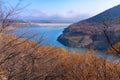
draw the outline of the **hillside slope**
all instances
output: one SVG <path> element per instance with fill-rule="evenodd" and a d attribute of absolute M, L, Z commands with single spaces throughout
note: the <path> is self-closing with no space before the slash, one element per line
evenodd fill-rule
<path fill-rule="evenodd" d="M 63 31 L 63 34 L 58 37 L 58 41 L 67 46 L 72 47 L 81 47 L 92 48 L 100 50 L 106 50 L 109 46 L 110 48 L 110 46 L 107 41 L 105 36 L 104 35 L 103 30 L 104 26 L 102 24 L 102 20 L 104 20 L 108 22 L 109 21 L 112 19 L 113 22 L 115 22 L 119 19 L 120 15 L 120 5 L 116 6 L 112 8 L 105 11 L 104 12 L 97 15 L 88 19 L 75 23 L 71 25 Z M 116 28 L 119 29 L 119 25 L 114 25 L 114 23 L 112 23 L 112 27 L 107 31 L 109 34 L 110 38 L 113 42 L 114 45 L 115 43 L 120 41 L 120 35 L 119 31 L 116 31 Z"/>
<path fill-rule="evenodd" d="M 84 54 L 69 52 L 61 48 L 57 48 L 52 46 L 39 46 L 34 42 L 30 41 L 26 41 L 24 42 L 25 39 L 18 39 L 16 36 L 12 35 L 4 35 L 3 37 L 4 39 L 2 45 L 10 44 L 1 49 L 1 45 L 0 47 L 0 51 L 1 51 L 5 49 L 7 50 L 0 54 L 0 62 L 4 60 L 4 62 L 1 66 L 0 64 L 0 79 L 3 80 L 64 80 L 107 80 L 120 80 L 120 74 L 119 76 L 120 71 L 120 67 L 118 62 L 111 62 L 104 58 L 100 57 L 98 57 L 90 52 L 86 53 L 88 54 Z M 3 74 L 6 79 L 3 79 Z M 6 60 L 7 56 L 9 58 Z"/>

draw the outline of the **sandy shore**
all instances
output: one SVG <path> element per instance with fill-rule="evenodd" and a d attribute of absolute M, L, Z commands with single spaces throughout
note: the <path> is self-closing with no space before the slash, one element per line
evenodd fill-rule
<path fill-rule="evenodd" d="M 19 23 L 25 25 L 27 25 L 25 24 L 30 25 L 41 26 L 45 26 L 49 27 L 58 26 L 58 27 L 63 26 L 68 26 L 72 24 L 73 23 Z"/>

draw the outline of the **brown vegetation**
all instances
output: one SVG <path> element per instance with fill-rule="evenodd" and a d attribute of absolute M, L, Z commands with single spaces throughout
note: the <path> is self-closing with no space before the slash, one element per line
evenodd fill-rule
<path fill-rule="evenodd" d="M 120 24 L 120 16 L 116 22 L 116 24 Z"/>
<path fill-rule="evenodd" d="M 100 57 L 98 57 L 94 54 L 91 52 L 84 54 L 69 52 L 61 48 L 57 48 L 52 46 L 39 46 L 34 42 L 30 41 L 26 41 L 24 42 L 25 39 L 19 39 L 11 43 L 11 45 L 8 45 L 6 50 L 3 55 L 0 55 L 1 59 L 0 62 L 4 60 L 4 64 L 3 62 L 0 67 L 2 75 L 4 75 L 4 77 L 8 79 L 5 80 L 120 80 L 120 66 L 118 62 L 112 62 L 108 61 L 104 58 Z M 13 35 L 4 35 L 4 38 L 7 40 L 2 43 L 4 44 L 9 43 L 6 41 L 10 41 L 17 38 Z M 12 44 L 20 44 L 18 45 L 13 47 Z M 5 57 L 8 57 L 8 54 L 11 54 L 11 57 L 7 58 Z"/>
<path fill-rule="evenodd" d="M 109 47 L 106 51 L 106 53 L 111 54 L 117 54 L 117 53 L 114 49 L 110 47 L 110 49 Z M 120 52 L 120 42 L 117 43 L 112 46 L 116 49 L 116 50 Z"/>

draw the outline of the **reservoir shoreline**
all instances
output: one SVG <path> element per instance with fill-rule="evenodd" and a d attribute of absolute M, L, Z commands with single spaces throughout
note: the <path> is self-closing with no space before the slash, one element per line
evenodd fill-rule
<path fill-rule="evenodd" d="M 28 25 L 42 27 L 40 26 L 49 27 L 57 27 L 68 26 L 74 23 L 18 23 L 21 25 Z"/>

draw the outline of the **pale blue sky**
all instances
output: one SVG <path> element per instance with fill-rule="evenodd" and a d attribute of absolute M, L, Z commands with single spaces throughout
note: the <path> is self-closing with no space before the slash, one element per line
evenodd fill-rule
<path fill-rule="evenodd" d="M 56 17 L 69 18 L 78 18 L 78 16 L 80 20 L 80 18 L 82 19 L 87 18 L 91 16 L 95 15 L 103 11 L 119 4 L 120 4 L 120 0 L 23 0 L 22 4 L 23 3 L 25 5 L 30 3 L 32 5 L 28 5 L 30 6 L 26 8 L 21 15 L 22 16 L 29 16 L 33 17 L 48 18 L 46 17 L 50 18 L 54 17 L 58 16 Z M 17 0 L 2 0 L 6 3 L 8 3 L 14 5 L 19 1 Z"/>

